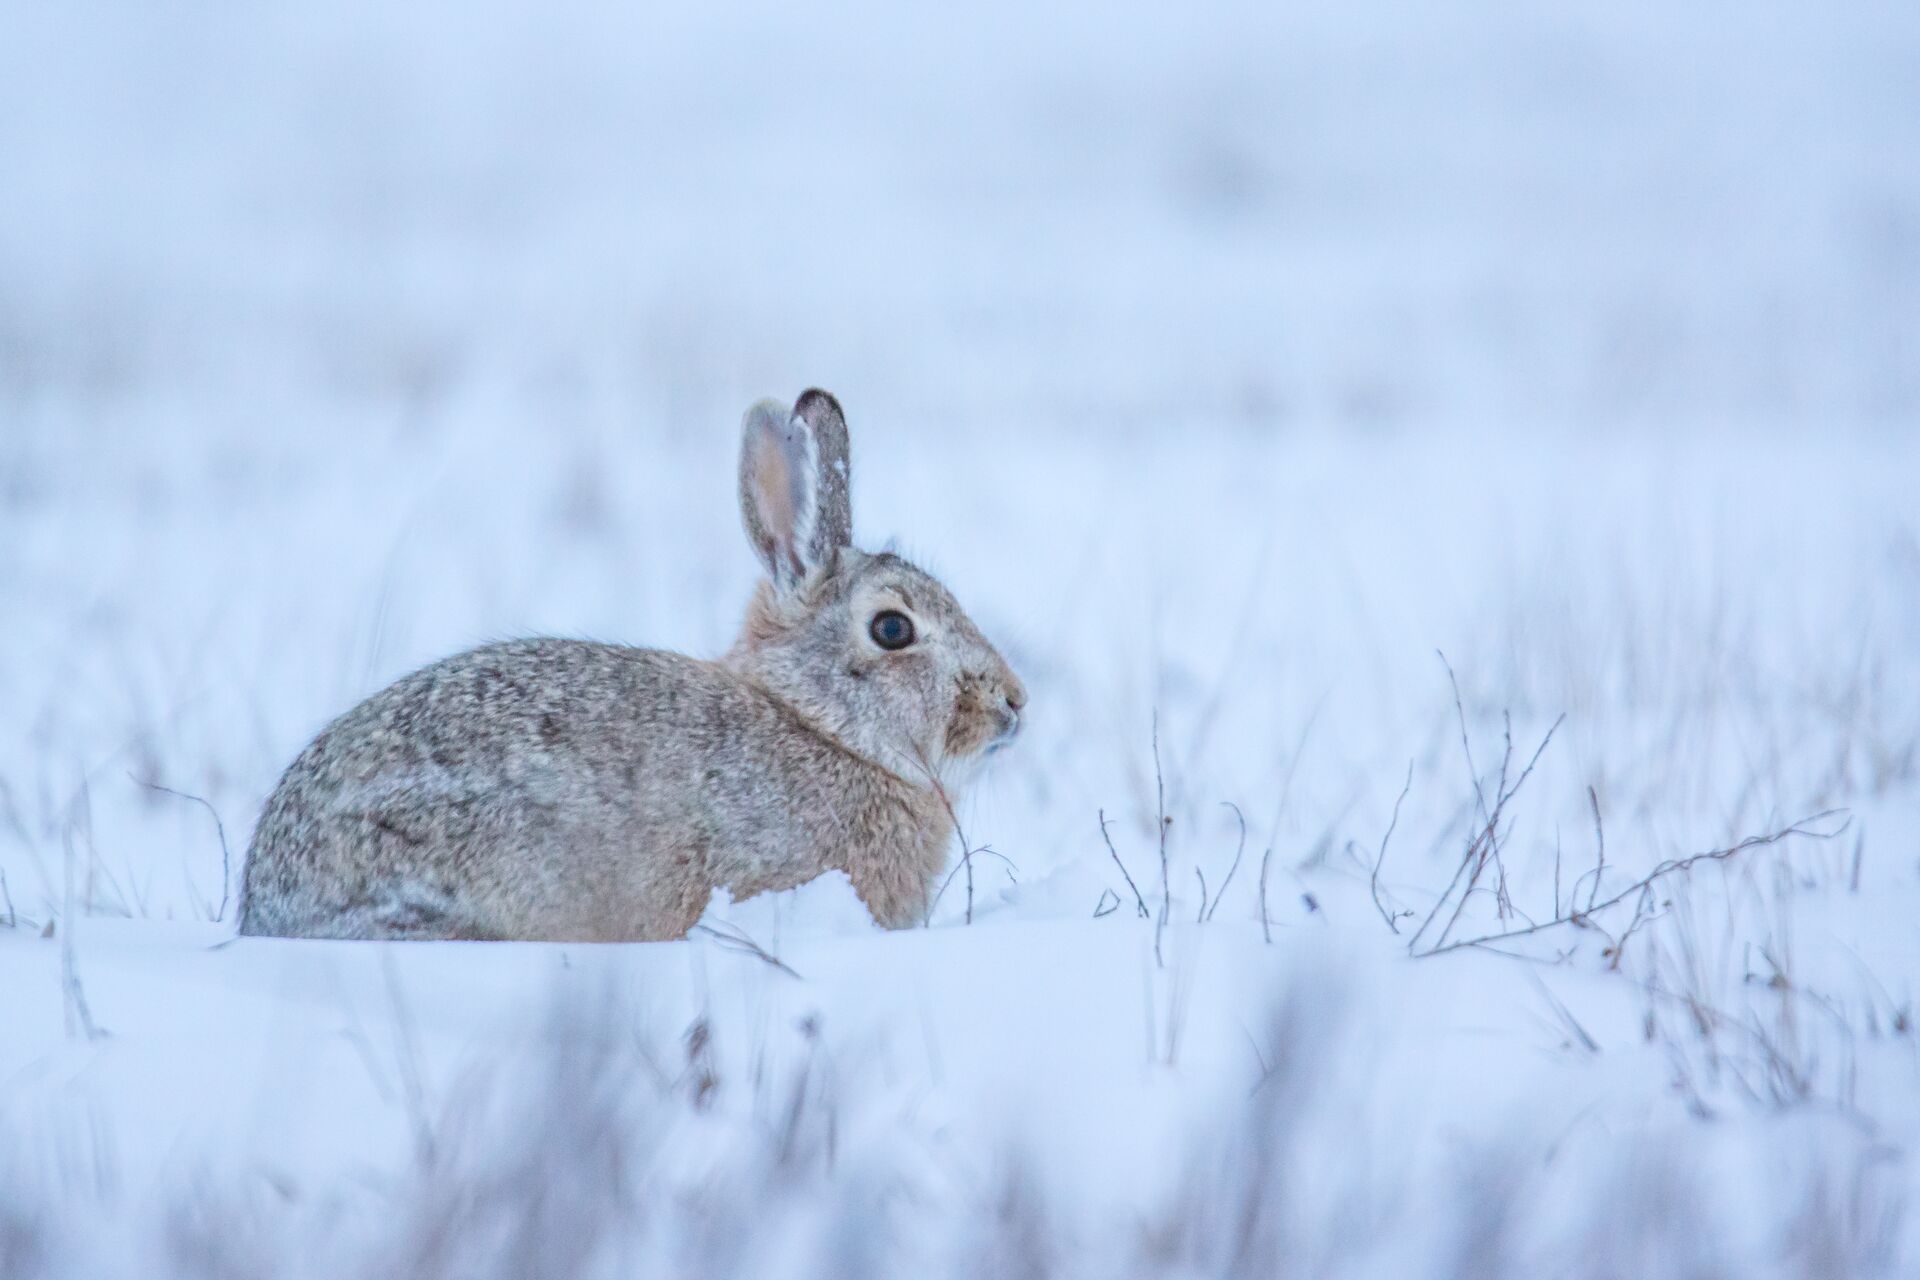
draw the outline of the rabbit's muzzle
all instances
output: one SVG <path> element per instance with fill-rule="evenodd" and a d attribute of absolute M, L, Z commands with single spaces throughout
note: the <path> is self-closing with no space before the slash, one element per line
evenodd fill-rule
<path fill-rule="evenodd" d="M 1027 697 L 1024 685 L 1009 671 L 1000 674 L 968 673 L 960 678 L 952 715 L 946 734 L 946 745 L 948 756 L 961 757 L 981 753 L 993 753 L 1010 744 L 1018 734 Z"/>
<path fill-rule="evenodd" d="M 1027 698 L 1023 685 L 1014 677 L 1001 689 L 1001 705 L 999 712 L 1000 729 L 997 735 L 988 745 L 986 749 L 990 754 L 1011 744 L 1018 734 L 1023 723 L 1022 714 Z"/>

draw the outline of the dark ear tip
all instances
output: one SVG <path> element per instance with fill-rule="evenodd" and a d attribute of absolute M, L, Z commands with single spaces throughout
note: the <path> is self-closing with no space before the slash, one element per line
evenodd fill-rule
<path fill-rule="evenodd" d="M 844 420 L 844 414 L 839 403 L 833 395 L 823 389 L 809 388 L 801 394 L 796 402 L 794 412 L 810 421 L 814 420 L 816 414 L 825 412 Z"/>

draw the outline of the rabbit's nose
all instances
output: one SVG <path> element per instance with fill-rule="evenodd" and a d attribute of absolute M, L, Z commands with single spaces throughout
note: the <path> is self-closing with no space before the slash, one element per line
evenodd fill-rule
<path fill-rule="evenodd" d="M 1011 740 L 1020 730 L 1022 723 L 1022 710 L 1027 700 L 1025 691 L 1016 680 L 1002 688 L 1003 706 L 999 718 L 1001 722 L 1001 738 L 1003 742 Z"/>

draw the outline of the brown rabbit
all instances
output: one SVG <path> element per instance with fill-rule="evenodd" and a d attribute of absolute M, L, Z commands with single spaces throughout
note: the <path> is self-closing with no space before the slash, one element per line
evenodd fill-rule
<path fill-rule="evenodd" d="M 734 647 L 720 660 L 572 640 L 536 639 L 493 645 L 449 658 L 402 679 L 333 722 L 293 763 L 266 804 L 245 866 L 242 934 L 343 938 L 646 940 L 683 937 L 721 885 L 736 899 L 797 886 L 832 868 L 844 871 L 879 924 L 896 929 L 921 922 L 954 831 L 947 782 L 957 767 L 1013 739 L 1026 697 L 1021 683 L 941 583 L 893 554 L 867 554 L 851 546 L 847 427 L 833 396 L 809 389 L 792 410 L 767 400 L 744 418 L 739 493 L 748 538 L 766 569 Z"/>

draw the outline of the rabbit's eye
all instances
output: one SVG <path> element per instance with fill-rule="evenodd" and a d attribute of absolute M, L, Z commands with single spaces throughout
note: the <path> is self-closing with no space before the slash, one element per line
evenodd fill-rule
<path fill-rule="evenodd" d="M 900 650 L 913 643 L 915 636 L 914 624 L 905 614 L 894 610 L 887 610 L 876 614 L 871 621 L 869 631 L 875 643 L 885 650 Z"/>

